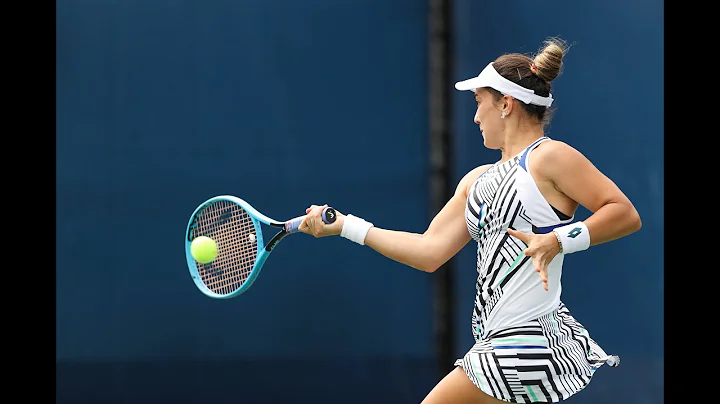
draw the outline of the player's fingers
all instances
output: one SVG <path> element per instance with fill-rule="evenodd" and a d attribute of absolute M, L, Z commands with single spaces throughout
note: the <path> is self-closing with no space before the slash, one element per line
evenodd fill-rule
<path fill-rule="evenodd" d="M 317 237 L 329 235 L 331 231 L 322 219 L 322 212 L 329 206 L 328 204 L 318 205 L 313 205 L 307 208 L 306 209 L 306 214 L 301 224 L 300 230 Z"/>
<path fill-rule="evenodd" d="M 314 214 L 313 214 L 317 205 L 312 205 L 312 206 L 306 209 L 305 221 L 309 222 L 313 220 Z"/>
<path fill-rule="evenodd" d="M 322 220 L 320 217 L 322 208 L 321 206 L 313 205 L 311 210 L 307 214 L 304 220 L 307 224 L 308 228 L 308 233 L 313 235 L 317 237 L 319 234 L 321 226 L 318 225 L 318 220 Z"/>
<path fill-rule="evenodd" d="M 524 242 L 528 243 L 529 239 L 529 235 L 525 233 L 512 229 L 507 229 L 507 232 L 512 236 L 519 239 Z"/>
<path fill-rule="evenodd" d="M 314 206 L 312 210 L 310 211 L 309 215 L 314 218 L 320 217 L 323 207 L 323 206 L 312 205 Z"/>
<path fill-rule="evenodd" d="M 542 281 L 544 290 L 548 291 L 548 283 L 547 272 L 547 268 L 546 266 L 542 266 L 538 272 Z"/>

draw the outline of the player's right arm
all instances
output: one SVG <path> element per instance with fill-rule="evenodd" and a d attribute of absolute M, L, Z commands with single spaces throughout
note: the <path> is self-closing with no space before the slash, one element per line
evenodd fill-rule
<path fill-rule="evenodd" d="M 364 241 L 367 246 L 388 258 L 416 269 L 427 272 L 433 272 L 452 257 L 466 245 L 471 239 L 465 220 L 464 210 L 468 193 L 472 183 L 492 165 L 485 165 L 476 168 L 467 173 L 459 182 L 453 196 L 433 219 L 425 232 L 420 234 L 374 227 L 370 228 Z M 318 237 L 339 234 L 344 223 L 345 216 L 338 211 L 338 218 L 333 225 L 315 225 L 323 207 L 313 205 L 308 212 L 309 220 L 313 221 L 310 227 L 312 232 L 305 223 L 301 224 L 300 230 Z"/>

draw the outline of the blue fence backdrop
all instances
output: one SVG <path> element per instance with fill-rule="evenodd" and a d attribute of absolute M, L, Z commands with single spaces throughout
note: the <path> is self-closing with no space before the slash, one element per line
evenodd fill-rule
<path fill-rule="evenodd" d="M 207 298 L 194 287 L 184 261 L 183 238 L 188 216 L 199 202 L 218 194 L 238 195 L 272 218 L 297 217 L 310 203 L 327 203 L 388 228 L 422 233 L 429 223 L 427 17 L 426 0 L 243 1 L 141 0 L 107 1 L 57 0 L 57 16 L 57 226 L 56 349 L 58 402 L 375 403 L 418 403 L 437 381 L 433 334 L 432 275 L 416 271 L 340 238 L 315 239 L 301 234 L 283 241 L 250 291 L 235 300 L 219 301 Z M 606 350 L 621 355 L 621 367 L 600 369 L 587 390 L 569 403 L 656 403 L 663 401 L 663 213 L 663 2 L 643 0 L 588 2 L 495 2 L 455 0 L 453 81 L 476 75 L 485 64 L 504 52 L 534 52 L 547 36 L 559 35 L 573 43 L 563 74 L 554 84 L 557 112 L 547 135 L 575 145 L 626 192 L 641 213 L 644 229 L 628 238 L 566 258 L 564 302 Z M 498 160 L 499 154 L 485 149 L 473 120 L 474 106 L 470 93 L 453 93 L 454 180 L 475 166 Z M 475 281 L 474 248 L 469 244 L 456 258 L 457 356 L 461 356 L 472 344 L 470 321 Z"/>

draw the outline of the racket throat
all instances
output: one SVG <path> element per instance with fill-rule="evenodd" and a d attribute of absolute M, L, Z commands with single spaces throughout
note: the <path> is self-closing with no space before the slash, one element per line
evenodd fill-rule
<path fill-rule="evenodd" d="M 285 229 L 284 229 L 279 232 L 266 244 L 265 249 L 267 252 L 271 252 L 276 245 L 285 237 L 289 234 Z"/>

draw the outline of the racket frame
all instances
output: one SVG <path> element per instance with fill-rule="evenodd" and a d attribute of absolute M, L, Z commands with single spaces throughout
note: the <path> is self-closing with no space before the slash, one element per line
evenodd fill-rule
<path fill-rule="evenodd" d="M 192 278 L 195 284 L 202 293 L 212 298 L 219 299 L 227 299 L 235 297 L 243 293 L 250 287 L 257 277 L 261 269 L 270 253 L 280 240 L 289 234 L 287 230 L 286 222 L 282 222 L 272 219 L 256 210 L 247 202 L 240 198 L 230 195 L 221 195 L 210 198 L 198 206 L 191 215 L 185 233 L 185 247 L 187 264 Z M 194 238 L 193 233 L 194 229 L 191 228 L 196 217 L 206 206 L 219 201 L 226 201 L 237 204 L 248 214 L 255 228 L 257 255 L 254 265 L 248 277 L 239 288 L 227 294 L 219 294 L 209 289 L 203 282 L 198 271 L 196 262 L 191 253 L 190 246 Z M 264 242 L 261 224 L 264 224 L 281 229 L 270 241 L 266 246 Z"/>

